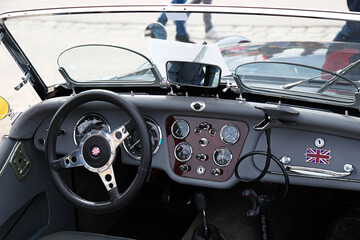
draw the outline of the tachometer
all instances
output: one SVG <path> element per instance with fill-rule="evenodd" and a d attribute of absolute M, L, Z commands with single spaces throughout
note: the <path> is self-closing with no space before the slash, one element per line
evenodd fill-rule
<path fill-rule="evenodd" d="M 140 160 L 141 152 L 141 145 L 139 137 L 139 133 L 137 129 L 135 129 L 131 132 L 130 132 L 128 137 L 124 140 L 123 145 L 127 153 L 134 158 L 138 160 Z M 144 117 L 149 133 L 152 147 L 152 154 L 154 155 L 159 149 L 161 144 L 162 136 L 160 128 L 153 120 L 147 117 Z"/>
<path fill-rule="evenodd" d="M 106 120 L 100 115 L 96 114 L 90 114 L 83 116 L 78 122 L 74 130 L 74 140 L 77 146 L 79 143 L 84 135 L 91 131 L 96 130 L 101 130 L 109 132 L 110 131 L 110 127 Z"/>

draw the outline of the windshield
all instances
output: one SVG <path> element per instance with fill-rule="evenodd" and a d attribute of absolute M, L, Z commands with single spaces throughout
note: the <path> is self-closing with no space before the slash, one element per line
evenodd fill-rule
<path fill-rule="evenodd" d="M 64 75 L 76 83 L 102 82 L 106 84 L 151 84 L 155 82 L 153 67 L 157 65 L 161 79 L 167 79 L 166 66 L 167 61 L 188 61 L 201 62 L 205 59 L 212 59 L 208 63 L 220 66 L 224 83 L 229 76 L 238 77 L 244 89 L 299 96 L 319 98 L 349 103 L 354 101 L 359 79 L 359 64 L 351 65 L 360 59 L 360 44 L 343 39 L 334 39 L 347 22 L 343 20 L 328 20 L 324 19 L 292 17 L 288 14 L 281 16 L 269 16 L 253 14 L 249 11 L 237 14 L 207 13 L 211 18 L 211 25 L 204 23 L 205 18 L 203 13 L 171 13 L 163 14 L 159 12 L 147 13 L 121 13 L 42 16 L 8 19 L 5 23 L 47 86 L 65 83 Z M 155 22 L 165 25 L 165 34 L 148 25 Z M 148 38 L 155 38 L 159 41 L 153 49 Z M 178 24 L 181 19 L 183 31 L 180 30 Z M 207 51 L 203 46 L 207 46 L 212 51 Z M 331 84 L 323 85 L 330 80 Z"/>

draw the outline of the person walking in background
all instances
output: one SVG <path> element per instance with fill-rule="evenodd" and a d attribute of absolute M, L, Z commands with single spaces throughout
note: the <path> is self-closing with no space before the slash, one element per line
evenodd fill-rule
<path fill-rule="evenodd" d="M 178 41 L 192 43 L 194 42 L 190 41 L 189 36 L 186 30 L 185 25 L 185 21 L 174 21 L 176 26 L 176 35 L 175 39 Z M 162 13 L 158 19 L 157 22 L 158 22 L 165 26 L 168 20 L 166 14 L 164 13 Z M 172 4 L 183 4 L 187 1 L 185 0 L 172 0 L 171 3 Z"/>
<path fill-rule="evenodd" d="M 351 21 L 346 21 L 345 25 L 343 27 L 339 33 L 336 36 L 333 41 L 352 42 L 360 42 L 360 24 L 359 22 Z M 360 0 L 347 0 L 347 5 L 349 10 L 352 11 L 356 12 L 360 12 Z"/>
<path fill-rule="evenodd" d="M 205 27 L 205 38 L 214 40 L 218 40 L 222 38 L 221 37 L 219 33 L 215 30 L 212 24 L 211 18 L 211 14 L 209 13 L 204 13 L 203 15 L 203 19 Z M 193 0 L 189 3 L 192 4 L 200 4 L 201 2 L 205 4 L 212 4 L 212 0 Z"/>

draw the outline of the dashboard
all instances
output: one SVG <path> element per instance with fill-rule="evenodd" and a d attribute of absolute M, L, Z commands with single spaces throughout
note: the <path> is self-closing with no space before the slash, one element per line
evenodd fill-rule
<path fill-rule="evenodd" d="M 264 131 L 257 131 L 254 127 L 264 120 L 265 115 L 258 106 L 271 106 L 277 108 L 277 104 L 264 104 L 242 101 L 195 97 L 176 96 L 122 95 L 138 107 L 145 120 L 150 134 L 153 154 L 152 167 L 165 171 L 170 178 L 179 183 L 214 188 L 230 188 L 239 183 L 239 179 L 235 176 L 235 172 L 244 179 L 252 179 L 259 175 L 264 163 L 261 158 L 251 157 L 237 165 L 240 157 L 252 151 L 266 151 L 267 146 Z M 294 106 L 289 107 L 299 113 L 293 120 L 297 123 L 290 126 L 279 126 L 271 129 L 271 148 L 273 155 L 280 159 L 287 168 L 291 184 L 346 189 L 360 190 L 360 164 L 359 160 L 360 152 L 360 120 L 355 117 L 314 109 L 307 109 Z M 78 140 L 88 131 L 101 129 L 110 130 L 123 125 L 129 118 L 125 112 L 109 103 L 101 102 L 92 102 L 80 106 L 66 117 L 62 125 L 57 141 L 57 154 L 62 155 L 67 154 L 76 149 Z M 31 139 L 38 150 L 44 152 L 47 129 L 54 113 L 68 98 L 64 98 L 47 100 L 33 107 L 22 115 L 14 124 L 9 136 L 18 139 L 24 138 Z M 141 151 L 136 128 L 120 146 L 120 159 L 125 164 L 138 165 Z M 329 164 L 324 164 L 307 161 L 307 149 L 323 151 L 329 151 Z M 264 181 L 283 183 L 283 176 L 276 164 L 272 162 Z M 199 100 L 205 104 L 201 111 L 196 111 L 191 107 Z M 23 129 L 26 121 L 30 128 Z M 301 171 L 302 166 L 307 171 Z"/>

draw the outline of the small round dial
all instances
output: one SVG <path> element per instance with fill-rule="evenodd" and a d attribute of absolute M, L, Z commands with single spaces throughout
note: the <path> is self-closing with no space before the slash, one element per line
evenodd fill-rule
<path fill-rule="evenodd" d="M 74 130 L 74 140 L 77 146 L 85 134 L 94 130 L 102 130 L 107 132 L 111 131 L 109 125 L 103 117 L 97 114 L 88 114 L 80 119 L 76 125 L 75 129 Z"/>
<path fill-rule="evenodd" d="M 141 152 L 141 143 L 139 137 L 139 133 L 137 129 L 135 129 L 131 132 L 129 132 L 129 136 L 123 141 L 123 145 L 127 153 L 134 158 L 138 160 L 140 160 Z M 161 133 L 160 128 L 153 120 L 147 117 L 144 117 L 149 133 L 153 155 L 159 150 L 161 143 L 162 137 Z"/>
<path fill-rule="evenodd" d="M 239 140 L 240 136 L 240 132 L 238 128 L 234 125 L 230 124 L 223 126 L 220 132 L 220 137 L 224 143 L 229 144 L 234 144 Z"/>
<path fill-rule="evenodd" d="M 173 136 L 177 139 L 184 139 L 189 133 L 190 128 L 188 124 L 185 120 L 178 120 L 174 122 L 171 127 L 171 132 Z"/>
<path fill-rule="evenodd" d="M 184 142 L 182 142 L 175 146 L 174 153 L 176 159 L 182 162 L 188 161 L 191 158 L 192 154 L 192 149 L 190 145 Z"/>
<path fill-rule="evenodd" d="M 229 149 L 228 149 L 224 147 L 222 148 L 217 148 L 214 153 L 213 155 L 213 159 L 215 163 L 216 164 L 221 167 L 223 167 L 229 165 L 232 159 L 232 155 Z"/>

